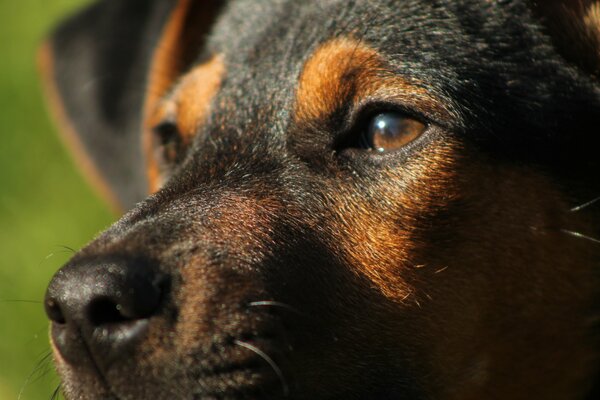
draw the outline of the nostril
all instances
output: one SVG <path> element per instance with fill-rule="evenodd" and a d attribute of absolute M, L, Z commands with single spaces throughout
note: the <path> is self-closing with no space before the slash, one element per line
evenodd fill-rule
<path fill-rule="evenodd" d="M 118 324 L 131 320 L 127 316 L 123 315 L 123 306 L 117 302 L 110 298 L 98 298 L 91 302 L 88 309 L 88 317 L 92 326 L 99 326 L 111 324 Z"/>
<path fill-rule="evenodd" d="M 51 321 L 60 324 L 65 324 L 66 320 L 63 312 L 59 304 L 54 298 L 50 298 L 45 301 L 45 310 L 48 317 Z"/>
<path fill-rule="evenodd" d="M 162 301 L 166 298 L 170 287 L 168 277 L 159 273 L 153 263 L 139 260 L 115 259 L 113 260 L 93 260 L 68 264 L 56 273 L 48 287 L 44 304 L 47 315 L 53 323 L 51 332 L 53 343 L 58 351 L 67 362 L 77 365 L 85 361 L 91 354 L 95 362 L 104 367 L 121 358 L 142 339 L 150 327 L 152 318 L 160 314 Z"/>
<path fill-rule="evenodd" d="M 149 318 L 155 314 L 159 308 L 161 300 L 166 289 L 164 277 L 157 274 L 154 269 L 144 264 L 129 262 L 109 262 L 105 263 L 81 264 L 69 265 L 58 272 L 50 284 L 46 294 L 45 307 L 49 319 L 59 324 L 74 324 L 80 327 L 98 327 L 106 325 L 117 325 Z"/>

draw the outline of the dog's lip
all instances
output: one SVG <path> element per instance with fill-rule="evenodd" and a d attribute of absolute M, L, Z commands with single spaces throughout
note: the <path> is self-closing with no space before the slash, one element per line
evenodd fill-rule
<path fill-rule="evenodd" d="M 200 384 L 203 388 L 202 396 L 217 397 L 231 394 L 232 398 L 243 397 L 266 392 L 271 393 L 275 396 L 285 397 L 288 393 L 287 383 L 280 374 L 274 373 L 271 365 L 263 358 L 252 352 L 236 356 L 229 352 L 241 346 L 231 343 L 223 349 L 226 353 L 216 353 L 212 355 L 224 360 L 194 371 L 194 385 Z M 123 373 L 115 364 L 108 370 L 97 365 L 95 358 L 89 357 L 95 367 L 84 372 L 99 385 L 98 400 L 118 400 L 130 398 L 139 398 L 135 392 L 130 392 L 131 388 L 136 388 L 136 374 L 131 371 L 126 372 L 131 378 L 126 383 L 122 381 Z M 162 388 L 166 391 L 155 398 L 160 399 L 178 398 L 172 393 L 182 393 L 174 389 Z M 76 375 L 80 374 L 84 371 L 75 369 Z M 91 399 L 95 399 L 94 394 L 89 393 Z M 190 388 L 190 396 L 194 389 Z"/>
<path fill-rule="evenodd" d="M 289 393 L 287 378 L 281 370 L 278 361 L 273 361 L 280 358 L 281 353 L 269 345 L 269 340 L 254 338 L 254 340 L 247 338 L 243 340 L 229 337 L 219 356 L 224 362 L 216 362 L 209 367 L 196 371 L 198 375 L 197 381 L 202 382 L 207 391 L 205 395 L 223 395 L 223 390 L 238 393 L 253 393 L 258 390 L 262 392 L 268 390 L 280 396 L 286 397 Z"/>
<path fill-rule="evenodd" d="M 121 324 L 109 325 L 91 328 L 89 335 L 93 340 L 81 336 L 79 354 L 75 355 L 78 352 L 68 352 L 58 341 L 73 340 L 68 337 L 79 332 L 82 328 L 75 326 L 68 326 L 63 324 L 51 323 L 51 331 L 54 338 L 53 340 L 62 358 L 70 364 L 75 364 L 80 363 L 82 358 L 87 358 L 97 368 L 103 373 L 109 369 L 113 363 L 117 362 L 129 348 L 141 340 L 148 329 L 148 320 L 137 320 L 125 325 Z M 113 344 L 115 337 L 119 337 L 121 345 L 117 346 Z"/>
<path fill-rule="evenodd" d="M 217 366 L 213 369 L 199 372 L 200 377 L 194 381 L 203 385 L 205 389 L 201 396 L 221 396 L 228 393 L 234 393 L 241 396 L 249 395 L 267 390 L 281 394 L 280 382 L 261 365 L 257 362 L 251 361 L 243 364 Z M 101 371 L 89 371 L 91 378 L 97 382 L 99 392 L 95 394 L 88 391 L 89 399 L 106 400 L 120 400 L 128 398 L 138 398 L 137 394 L 129 392 L 124 386 L 114 382 L 110 376 L 105 376 Z M 155 398 L 160 399 L 178 398 L 174 394 L 167 391 Z M 135 377 L 127 386 L 135 388 Z"/>
<path fill-rule="evenodd" d="M 244 392 L 252 392 L 259 388 L 262 389 L 271 387 L 281 393 L 280 384 L 276 377 L 261 365 L 251 363 L 247 365 L 230 366 L 227 370 L 215 371 L 213 373 L 204 375 L 197 380 L 201 382 L 208 388 L 206 395 L 211 395 L 222 394 L 223 390 L 227 391 Z"/>

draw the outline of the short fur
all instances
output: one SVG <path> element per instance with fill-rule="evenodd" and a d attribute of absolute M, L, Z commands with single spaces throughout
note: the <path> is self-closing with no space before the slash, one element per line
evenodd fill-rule
<path fill-rule="evenodd" d="M 452 399 L 594 399 L 599 397 L 600 347 L 599 320 L 600 203 L 589 202 L 600 194 L 597 130 L 600 125 L 600 23 L 598 1 L 455 0 L 355 0 L 351 1 L 235 0 L 231 1 L 101 0 L 63 24 L 47 43 L 43 70 L 68 124 L 77 134 L 75 148 L 122 208 L 130 212 L 73 257 L 51 282 L 46 299 L 56 363 L 67 399 Z M 424 135 L 398 150 L 381 154 L 356 144 L 367 120 L 378 112 L 400 112 L 428 126 Z"/>

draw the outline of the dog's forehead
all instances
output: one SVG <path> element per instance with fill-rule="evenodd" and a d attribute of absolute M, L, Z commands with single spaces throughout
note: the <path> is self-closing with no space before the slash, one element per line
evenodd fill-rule
<path fill-rule="evenodd" d="M 232 60 L 246 67 L 262 61 L 261 67 L 288 61 L 292 58 L 306 56 L 318 45 L 333 38 L 346 35 L 359 37 L 390 57 L 419 58 L 419 55 L 445 48 L 453 49 L 459 53 L 470 53 L 485 45 L 506 41 L 508 35 L 517 36 L 527 33 L 525 27 L 528 23 L 527 7 L 519 0 L 508 2 L 488 0 L 463 0 L 455 2 L 442 2 L 434 0 L 358 0 L 350 1 L 328 0 L 310 1 L 270 0 L 259 1 L 240 0 L 229 3 L 215 29 L 210 45 L 212 51 L 226 53 Z M 517 21 L 514 17 L 516 10 L 524 12 Z"/>
<path fill-rule="evenodd" d="M 455 26 L 458 22 L 446 7 L 440 7 L 429 1 L 411 1 L 399 2 L 387 1 L 359 1 L 350 2 L 342 1 L 309 1 L 305 2 L 289 1 L 233 1 L 215 28 L 208 46 L 209 53 L 222 55 L 225 63 L 225 77 L 217 102 L 229 123 L 241 127 L 239 122 L 252 120 L 259 116 L 269 116 L 281 121 L 288 117 L 294 102 L 299 80 L 307 61 L 311 59 L 319 49 L 331 42 L 347 39 L 355 42 L 357 47 L 368 47 L 388 62 L 394 73 L 429 82 L 433 91 L 436 83 L 435 78 L 451 70 L 445 60 L 448 52 L 439 50 L 456 47 L 457 37 L 461 30 Z M 236 115 L 240 117 L 238 122 L 231 119 Z"/>
<path fill-rule="evenodd" d="M 495 90 L 516 77 L 524 81 L 532 71 L 523 70 L 523 59 L 531 60 L 536 43 L 528 21 L 527 7 L 520 1 L 511 2 L 509 8 L 501 3 L 489 0 L 464 0 L 452 3 L 427 0 L 392 1 L 388 0 L 324 1 L 295 1 L 279 0 L 255 1 L 239 0 L 229 5 L 216 25 L 208 45 L 208 52 L 223 55 L 226 64 L 224 93 L 237 108 L 249 110 L 260 100 L 274 110 L 290 108 L 304 66 L 319 48 L 340 38 L 354 40 L 358 46 L 370 47 L 388 63 L 392 73 L 423 82 L 445 102 L 460 101 L 466 98 L 459 93 L 464 88 L 473 92 L 482 85 L 491 85 Z M 524 12 L 519 20 L 514 20 L 514 12 Z M 535 61 L 543 64 L 545 60 L 541 59 Z M 473 77 L 481 77 L 477 83 Z"/>

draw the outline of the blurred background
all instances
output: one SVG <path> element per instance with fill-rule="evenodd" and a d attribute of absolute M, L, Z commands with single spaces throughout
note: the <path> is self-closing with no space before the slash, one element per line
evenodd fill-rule
<path fill-rule="evenodd" d="M 60 142 L 44 106 L 35 61 L 36 50 L 44 35 L 58 20 L 85 4 L 88 0 L 0 0 L 0 276 L 0 400 L 16 399 L 31 400 L 50 399 L 58 384 L 50 359 L 47 335 L 48 325 L 44 315 L 42 301 L 46 285 L 54 272 L 69 258 L 72 249 L 78 249 L 115 218 L 84 181 Z"/>

